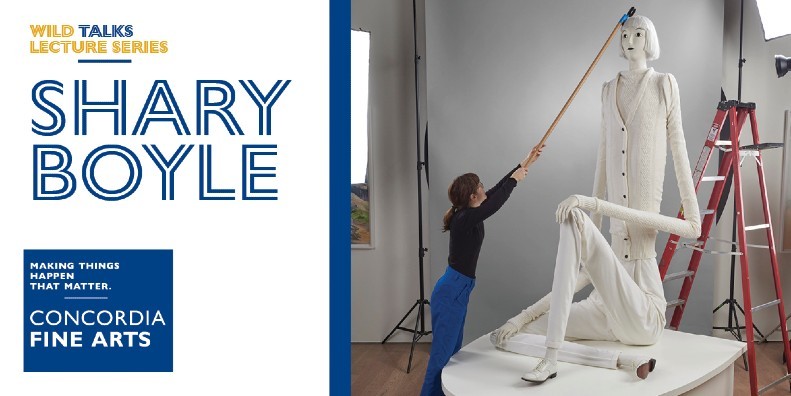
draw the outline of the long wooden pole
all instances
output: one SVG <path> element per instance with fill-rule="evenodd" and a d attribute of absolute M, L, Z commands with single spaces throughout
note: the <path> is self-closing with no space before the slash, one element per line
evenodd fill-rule
<path fill-rule="evenodd" d="M 591 64 L 567 101 L 543 137 L 538 144 L 537 147 L 542 147 L 549 137 L 571 103 L 595 66 L 610 43 L 612 39 L 629 17 L 633 16 L 636 10 L 633 6 L 629 11 L 621 17 L 606 41 Z M 530 161 L 534 157 L 534 152 L 530 152 Z"/>

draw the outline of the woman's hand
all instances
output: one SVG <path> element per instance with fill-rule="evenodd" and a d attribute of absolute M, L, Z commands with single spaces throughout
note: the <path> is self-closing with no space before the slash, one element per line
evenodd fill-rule
<path fill-rule="evenodd" d="M 531 165 L 538 159 L 546 145 L 542 145 L 540 148 L 538 145 L 532 149 L 530 154 L 520 163 L 521 167 L 527 169 Z"/>
<path fill-rule="evenodd" d="M 514 171 L 510 177 L 514 179 L 518 182 L 522 181 L 526 176 L 528 171 L 527 170 L 527 169 L 523 167 L 519 167 Z"/>

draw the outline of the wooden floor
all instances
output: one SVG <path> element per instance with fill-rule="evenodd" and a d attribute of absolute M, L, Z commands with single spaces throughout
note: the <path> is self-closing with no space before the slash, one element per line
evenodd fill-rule
<path fill-rule="evenodd" d="M 351 353 L 352 376 L 351 381 L 351 394 L 355 396 L 404 395 L 419 395 L 428 359 L 430 343 L 416 343 L 410 374 L 406 372 L 411 347 L 411 343 L 353 343 Z M 756 345 L 756 356 L 759 388 L 781 377 L 785 372 L 785 366 L 782 362 L 782 342 L 770 342 Z M 748 371 L 744 370 L 743 359 L 738 359 L 735 367 L 734 396 L 750 395 Z M 791 395 L 791 391 L 788 384 L 783 385 L 779 384 L 763 393 L 762 396 L 782 395 L 786 396 Z"/>

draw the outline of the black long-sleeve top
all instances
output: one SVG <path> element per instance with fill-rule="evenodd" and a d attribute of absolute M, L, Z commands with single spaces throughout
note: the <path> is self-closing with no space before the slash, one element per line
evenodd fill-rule
<path fill-rule="evenodd" d="M 520 166 L 518 165 L 494 186 L 486 192 L 487 197 L 477 208 L 468 207 L 458 210 L 451 219 L 449 225 L 450 231 L 448 265 L 455 270 L 471 278 L 475 278 L 477 263 L 485 233 L 483 221 L 498 211 L 509 197 L 518 182 L 509 176 Z"/>

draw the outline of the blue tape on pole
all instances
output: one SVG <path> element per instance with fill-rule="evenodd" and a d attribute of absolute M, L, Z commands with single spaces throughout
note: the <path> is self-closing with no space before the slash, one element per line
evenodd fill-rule
<path fill-rule="evenodd" d="M 628 14 L 624 14 L 620 20 L 619 23 L 623 25 L 628 18 L 629 18 Z"/>

